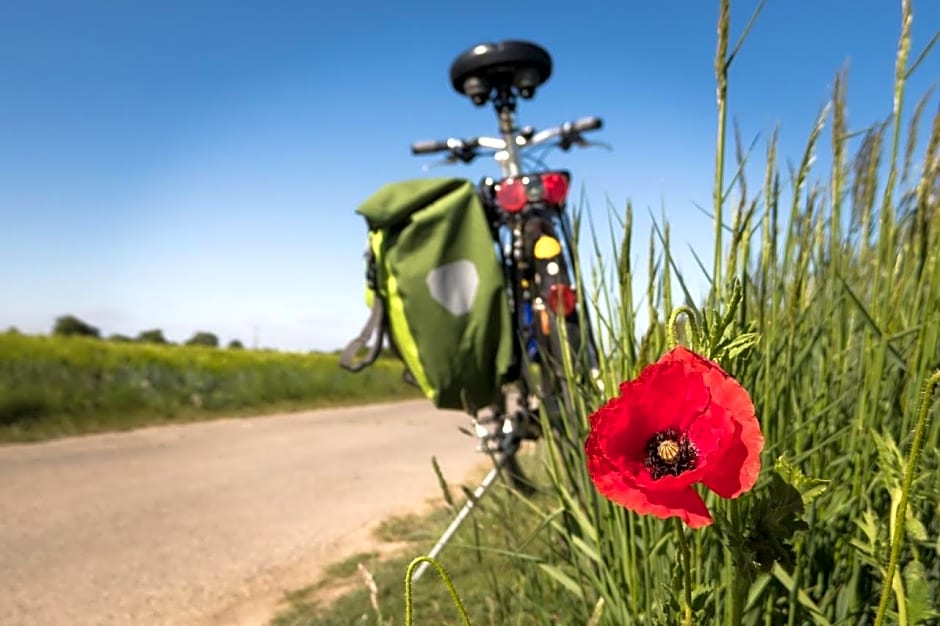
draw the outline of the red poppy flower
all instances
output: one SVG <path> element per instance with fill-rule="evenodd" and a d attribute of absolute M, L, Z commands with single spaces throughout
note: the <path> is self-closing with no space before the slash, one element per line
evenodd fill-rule
<path fill-rule="evenodd" d="M 590 432 L 585 445 L 588 469 L 596 488 L 609 499 L 635 512 L 665 518 L 677 516 L 692 528 L 709 525 L 712 519 L 702 498 L 693 486 L 700 483 L 723 498 L 734 498 L 752 488 L 759 474 L 763 439 L 753 405 L 747 391 L 717 364 L 679 346 L 642 371 L 637 379 L 622 383 L 619 396 L 611 399 L 591 416 Z"/>

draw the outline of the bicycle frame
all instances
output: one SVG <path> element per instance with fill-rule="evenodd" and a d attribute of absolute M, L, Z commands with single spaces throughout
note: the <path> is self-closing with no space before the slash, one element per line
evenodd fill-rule
<path fill-rule="evenodd" d="M 529 99 L 550 74 L 550 59 L 545 51 L 522 41 L 480 45 L 457 59 L 450 72 L 455 88 L 481 106 L 491 97 L 498 117 L 499 137 L 476 137 L 466 140 L 451 138 L 444 141 L 419 142 L 412 145 L 412 154 L 449 152 L 444 163 L 470 162 L 476 158 L 480 147 L 492 151 L 502 175 L 499 181 L 487 176 L 478 183 L 478 192 L 490 222 L 492 235 L 502 263 L 512 323 L 514 366 L 504 382 L 518 387 L 522 407 L 510 408 L 511 400 L 504 387 L 500 403 L 489 422 L 497 424 L 496 432 L 490 432 L 477 412 L 472 421 L 483 450 L 499 454 L 499 459 L 473 496 L 479 499 L 501 469 L 508 468 L 511 482 L 527 491 L 530 486 L 514 456 L 522 439 L 539 439 L 541 421 L 533 416 L 529 395 L 538 388 L 536 399 L 550 416 L 559 412 L 548 404 L 561 400 L 572 411 L 570 384 L 555 358 L 565 349 L 584 350 L 591 377 L 597 377 L 597 350 L 586 308 L 564 300 L 574 298 L 570 283 L 578 287 L 577 257 L 571 224 L 566 208 L 570 174 L 564 170 L 526 171 L 522 164 L 522 151 L 557 139 L 557 145 L 566 151 L 573 145 L 589 146 L 580 133 L 601 128 L 600 118 L 584 118 L 537 132 L 529 127 L 517 129 L 515 117 L 516 94 Z M 470 499 L 431 551 L 432 558 L 441 550 L 473 506 Z M 563 177 L 564 193 L 545 194 L 547 177 Z M 520 181 L 524 195 L 509 201 L 499 193 Z M 541 385 L 533 377 L 531 365 L 539 363 Z M 568 330 L 566 344 L 562 344 L 558 329 L 562 325 Z M 560 384 L 560 393 L 548 381 L 554 375 Z M 530 437 L 527 429 L 534 422 L 539 432 Z M 418 579 L 428 563 L 421 564 L 413 579 Z M 486 443 L 496 441 L 496 450 L 486 449 Z M 558 286 L 556 297 L 552 304 L 552 289 Z"/>
<path fill-rule="evenodd" d="M 565 170 L 526 171 L 521 164 L 521 152 L 557 139 L 559 146 L 566 150 L 572 145 L 589 145 L 580 134 L 585 131 L 600 128 L 602 122 L 596 118 L 584 118 L 537 132 L 530 128 L 516 129 L 514 94 L 508 86 L 498 89 L 494 102 L 501 137 L 480 136 L 466 140 L 451 138 L 441 142 L 424 142 L 413 145 L 413 153 L 449 151 L 446 163 L 469 162 L 477 157 L 481 148 L 491 151 L 503 175 L 499 180 L 487 176 L 479 182 L 478 189 L 491 224 L 493 238 L 501 256 L 513 325 L 515 366 L 509 378 L 520 388 L 523 398 L 527 398 L 540 386 L 530 377 L 531 363 L 545 364 L 544 352 L 552 353 L 547 325 L 556 332 L 558 319 L 545 321 L 545 294 L 536 292 L 538 280 L 563 283 L 566 287 L 576 284 L 574 273 L 576 260 L 570 218 L 566 210 L 567 188 L 571 175 Z M 508 181 L 538 179 L 546 175 L 564 176 L 565 197 L 559 202 L 526 201 L 524 207 L 511 211 L 500 205 L 496 190 Z M 554 269 L 554 278 L 542 276 L 536 279 L 537 269 L 533 252 L 534 244 L 539 235 L 546 235 L 560 244 L 561 256 Z M 596 368 L 596 347 L 585 310 L 564 314 L 570 331 L 569 342 L 581 347 L 580 332 L 583 325 L 587 333 L 585 349 L 591 366 Z M 514 428 L 504 428 L 501 446 L 513 447 Z M 548 396 L 544 392 L 533 394 L 543 403 L 553 403 L 557 398 Z M 569 386 L 562 380 L 561 394 L 570 408 Z M 500 413 L 511 416 L 516 412 L 502 406 Z M 535 316 L 541 316 L 541 331 L 537 327 Z M 543 373 L 541 388 L 547 384 Z M 563 375 L 556 366 L 555 376 Z M 530 410 L 526 400 L 523 412 Z"/>
<path fill-rule="evenodd" d="M 569 218 L 564 206 L 552 210 L 545 207 L 534 206 L 523 212 L 509 213 L 501 209 L 492 192 L 496 181 L 487 176 L 478 185 L 480 196 L 490 218 L 494 241 L 500 252 L 511 312 L 515 364 L 519 371 L 512 374 L 510 383 L 520 385 L 518 402 L 523 408 L 509 407 L 511 400 L 504 391 L 501 407 L 497 407 L 492 420 L 498 427 L 496 433 L 491 433 L 478 415 L 473 418 L 473 427 L 484 451 L 487 441 L 495 441 L 499 459 L 430 551 L 429 556 L 434 559 L 444 547 L 503 468 L 508 468 L 511 482 L 518 488 L 530 488 L 515 456 L 521 441 L 528 437 L 525 430 L 531 423 L 529 396 L 537 385 L 531 378 L 527 331 L 532 320 L 525 318 L 533 297 L 528 291 L 528 269 L 534 258 L 525 239 L 527 227 L 537 220 L 550 224 L 553 218 L 559 219 L 566 268 L 574 269 L 575 255 Z M 577 122 L 537 133 L 516 131 L 513 106 L 505 102 L 496 102 L 502 138 L 478 137 L 468 143 L 450 139 L 446 142 L 453 155 L 457 154 L 469 144 L 495 150 L 494 157 L 500 167 L 503 180 L 528 175 L 521 168 L 519 146 L 535 146 L 565 133 L 567 128 L 577 128 Z M 587 311 L 578 311 L 575 327 L 585 329 L 590 362 L 596 366 L 596 348 Z M 426 561 L 418 567 L 412 579 L 416 582 L 427 568 Z M 580 125 L 586 129 L 600 127 L 599 121 L 589 120 Z M 554 397 L 541 393 L 538 399 L 541 403 L 556 401 Z M 472 151 L 452 159 L 468 161 L 474 157 Z M 562 390 L 565 403 L 572 409 L 566 384 Z M 509 236 L 504 239 L 499 232 L 505 229 Z M 570 181 L 569 172 L 563 171 L 564 176 Z M 541 172 L 530 172 L 534 177 Z"/>

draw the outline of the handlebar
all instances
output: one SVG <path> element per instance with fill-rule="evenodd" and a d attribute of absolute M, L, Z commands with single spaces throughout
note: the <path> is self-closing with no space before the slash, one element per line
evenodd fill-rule
<path fill-rule="evenodd" d="M 557 137 L 562 148 L 566 149 L 580 139 L 580 133 L 599 129 L 604 125 L 599 117 L 588 116 L 534 133 L 528 132 L 519 134 L 516 139 L 520 147 L 532 147 Z M 450 138 L 446 140 L 426 140 L 413 143 L 410 149 L 413 155 L 450 151 L 455 155 L 461 154 L 461 160 L 466 160 L 467 151 L 473 151 L 478 147 L 482 147 L 495 150 L 501 150 L 506 148 L 506 141 L 502 138 L 481 136 L 463 140 L 455 138 Z"/>
<path fill-rule="evenodd" d="M 599 129 L 603 126 L 602 121 L 599 117 L 590 116 L 576 120 L 571 124 L 576 132 L 581 132 Z"/>
<path fill-rule="evenodd" d="M 427 140 L 425 141 L 420 141 L 413 144 L 411 148 L 413 154 L 424 154 L 444 151 L 450 149 L 446 141 L 432 140 Z"/>

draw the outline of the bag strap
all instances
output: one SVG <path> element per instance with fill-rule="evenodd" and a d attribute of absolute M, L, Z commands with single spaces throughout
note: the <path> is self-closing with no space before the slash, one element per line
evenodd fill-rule
<path fill-rule="evenodd" d="M 365 254 L 366 262 L 366 283 L 373 292 L 374 298 L 372 310 L 369 318 L 359 336 L 352 340 L 343 351 L 339 359 L 340 366 L 352 372 L 357 372 L 372 364 L 381 353 L 384 338 L 387 330 L 386 323 L 384 302 L 377 288 L 375 256 L 370 247 Z M 354 364 L 353 360 L 356 354 L 366 346 L 377 330 L 375 342 L 370 351 L 363 359 Z"/>
<path fill-rule="evenodd" d="M 342 353 L 339 360 L 340 366 L 352 372 L 358 372 L 374 362 L 380 354 L 386 329 L 384 304 L 381 298 L 376 292 L 371 314 L 361 333 L 349 343 Z M 368 345 L 369 340 L 376 334 L 375 342 L 367 355 L 358 362 L 353 362 L 355 355 L 363 348 Z"/>

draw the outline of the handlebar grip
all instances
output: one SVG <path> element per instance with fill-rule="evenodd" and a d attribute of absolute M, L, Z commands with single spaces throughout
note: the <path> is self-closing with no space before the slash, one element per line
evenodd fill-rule
<path fill-rule="evenodd" d="M 602 120 L 597 117 L 589 116 L 574 121 L 572 125 L 574 131 L 580 132 L 598 129 L 602 127 Z"/>
<path fill-rule="evenodd" d="M 436 140 L 429 140 L 416 142 L 411 146 L 412 154 L 424 154 L 444 151 L 448 150 L 448 145 L 446 141 Z"/>

